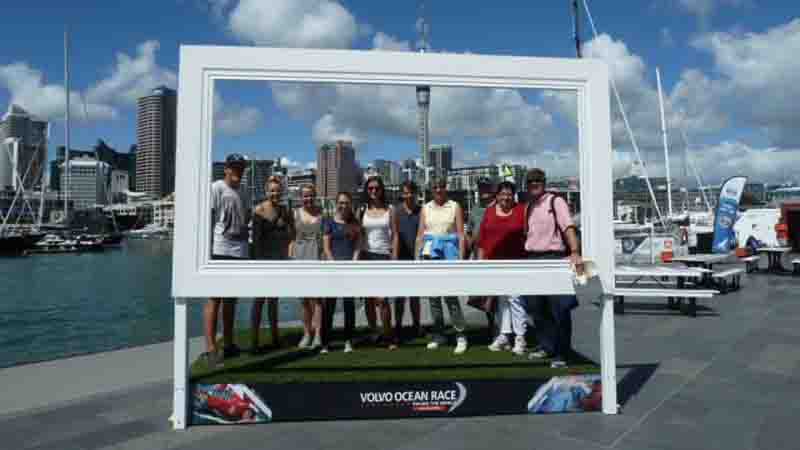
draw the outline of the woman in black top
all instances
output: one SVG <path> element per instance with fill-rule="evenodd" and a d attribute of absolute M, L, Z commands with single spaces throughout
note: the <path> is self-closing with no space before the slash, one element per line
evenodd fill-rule
<path fill-rule="evenodd" d="M 418 188 L 414 182 L 407 181 L 402 184 L 402 204 L 395 210 L 394 219 L 399 238 L 394 241 L 397 247 L 395 251 L 398 260 L 415 260 L 415 243 L 418 231 L 420 216 L 420 208 L 417 202 Z M 410 306 L 415 336 L 422 336 L 420 318 L 420 303 L 419 298 L 408 298 Z M 398 296 L 395 300 L 395 335 L 399 337 L 401 333 L 406 298 Z"/>
<path fill-rule="evenodd" d="M 280 204 L 282 193 L 282 183 L 278 177 L 271 176 L 265 185 L 267 199 L 261 203 L 255 208 L 253 216 L 253 259 L 262 260 L 288 260 L 289 243 L 294 239 L 295 231 L 293 216 L 288 208 Z M 261 351 L 259 336 L 263 306 L 266 298 L 259 298 L 254 301 L 251 313 L 252 343 L 252 351 L 256 353 Z M 273 346 L 280 347 L 280 341 L 278 325 L 278 298 L 269 298 L 268 316 L 270 324 Z"/>

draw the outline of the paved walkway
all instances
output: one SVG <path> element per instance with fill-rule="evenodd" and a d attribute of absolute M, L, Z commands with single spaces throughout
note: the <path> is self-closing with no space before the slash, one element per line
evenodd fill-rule
<path fill-rule="evenodd" d="M 249 449 L 259 448 L 316 449 L 482 449 L 500 445 L 504 450 L 525 449 L 747 449 L 798 449 L 794 433 L 800 410 L 800 279 L 756 274 L 744 278 L 742 291 L 715 298 L 692 319 L 666 309 L 665 302 L 633 299 L 626 303 L 626 315 L 617 317 L 617 345 L 622 413 L 616 416 L 591 414 L 402 420 L 277 423 L 259 426 L 197 427 L 185 432 L 172 432 L 167 421 L 171 407 L 171 386 L 163 371 L 162 361 L 171 361 L 169 347 L 155 346 L 22 367 L 0 371 L 0 427 L 3 448 L 80 449 Z M 575 316 L 575 348 L 596 360 L 599 356 L 597 329 L 599 310 L 587 294 Z M 87 391 L 88 387 L 127 372 L 139 378 L 126 389 L 110 393 L 111 384 Z M 40 406 L 21 410 L 27 395 L 38 401 Z M 83 398 L 69 400 L 66 393 L 87 390 Z M 102 372 L 90 373 L 96 367 L 105 367 Z M 16 399 L 11 408 L 2 404 Z M 155 361 L 143 359 L 149 354 Z"/>

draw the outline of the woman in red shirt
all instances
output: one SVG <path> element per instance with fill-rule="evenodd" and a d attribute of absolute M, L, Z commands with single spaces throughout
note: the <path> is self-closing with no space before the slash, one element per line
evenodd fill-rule
<path fill-rule="evenodd" d="M 487 209 L 480 227 L 478 250 L 479 259 L 495 260 L 500 259 L 523 259 L 523 245 L 525 234 L 525 208 L 514 201 L 515 190 L 514 184 L 506 181 L 498 185 L 495 204 Z M 525 336 L 527 326 L 525 310 L 519 296 L 502 297 L 497 305 L 500 322 L 500 332 L 489 347 L 490 351 L 498 351 L 507 350 L 511 347 L 509 337 L 512 333 L 516 335 L 512 352 L 517 355 L 524 355 L 527 346 Z"/>

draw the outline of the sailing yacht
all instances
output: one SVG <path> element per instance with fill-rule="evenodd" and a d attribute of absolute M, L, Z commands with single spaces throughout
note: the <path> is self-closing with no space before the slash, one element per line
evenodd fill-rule
<path fill-rule="evenodd" d="M 22 168 L 18 167 L 18 163 L 22 160 L 21 155 L 20 141 L 11 137 L 0 143 L 0 157 L 5 160 L 3 165 L 6 171 L 3 182 L 5 186 L 9 181 L 14 187 L 14 194 L 9 207 L 4 215 L 0 210 L 0 254 L 7 255 L 21 255 L 45 236 L 40 232 L 38 226 L 18 224 L 23 217 L 18 213 L 14 224 L 9 223 L 15 210 L 31 211 L 31 223 L 37 223 L 37 218 L 33 216 L 33 212 L 28 203 L 28 199 L 25 194 L 25 182 L 31 175 L 35 180 L 38 174 L 40 187 L 43 191 L 42 176 L 43 172 L 42 168 L 35 165 L 37 158 L 33 156 L 28 162 L 28 167 Z M 12 114 L 27 114 L 24 110 L 16 105 L 11 104 L 3 120 L 8 120 L 8 116 Z M 40 141 L 36 146 L 39 152 L 46 148 Z M 39 168 L 38 173 L 31 173 L 31 168 Z M 40 215 L 44 199 L 40 198 Z M 24 169 L 23 175 L 20 177 L 20 169 Z"/>

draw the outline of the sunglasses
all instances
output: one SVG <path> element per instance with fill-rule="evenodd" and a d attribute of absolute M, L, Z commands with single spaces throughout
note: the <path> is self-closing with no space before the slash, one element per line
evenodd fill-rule
<path fill-rule="evenodd" d="M 367 191 L 372 192 L 381 190 L 380 189 L 380 187 L 374 186 L 372 186 L 367 188 Z"/>

